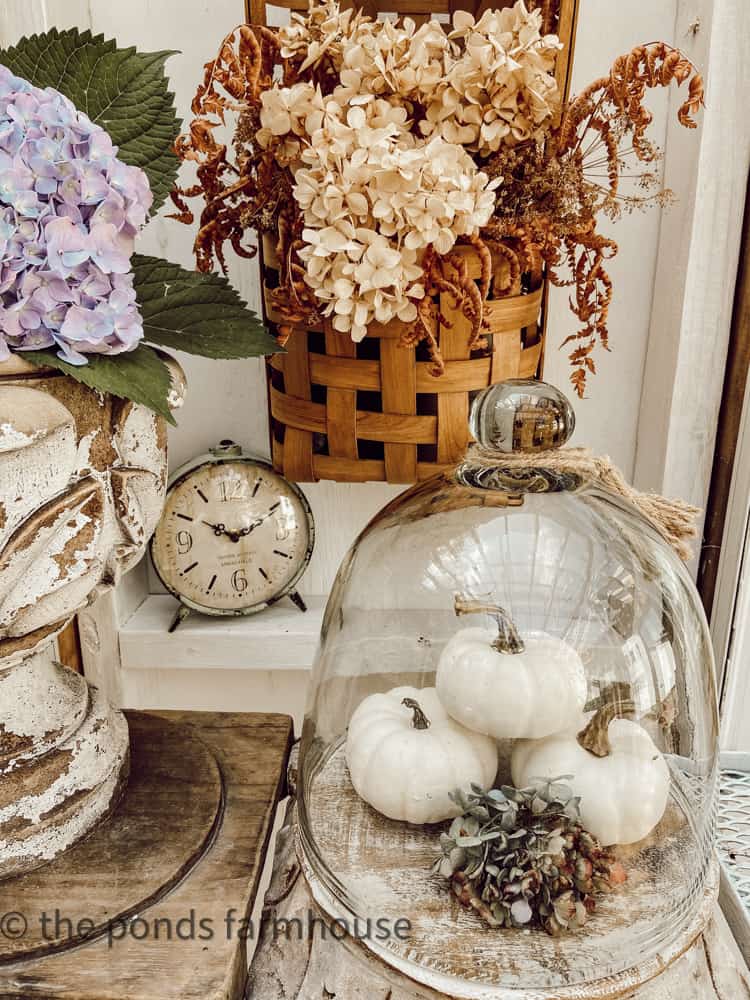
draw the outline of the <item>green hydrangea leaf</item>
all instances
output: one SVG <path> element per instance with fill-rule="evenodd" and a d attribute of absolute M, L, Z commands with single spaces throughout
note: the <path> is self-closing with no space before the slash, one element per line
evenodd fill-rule
<path fill-rule="evenodd" d="M 51 86 L 66 96 L 93 121 L 105 129 L 119 148 L 119 156 L 125 163 L 141 167 L 148 176 L 154 197 L 153 212 L 164 202 L 175 183 L 179 162 L 172 149 L 180 125 L 163 65 L 173 51 L 142 53 L 133 48 L 118 48 L 116 42 L 87 31 L 79 32 L 76 28 L 60 31 L 54 28 L 46 32 L 22 38 L 15 46 L 0 51 L 0 63 L 4 64 L 15 74 L 42 88 Z"/>
<path fill-rule="evenodd" d="M 142 315 L 145 339 L 151 344 L 211 358 L 224 359 L 246 358 L 271 354 L 280 351 L 278 343 L 267 331 L 262 321 L 253 313 L 227 280 L 223 276 L 195 272 L 159 258 L 135 254 L 131 260 L 138 303 Z"/>
<path fill-rule="evenodd" d="M 20 356 L 37 365 L 53 367 L 95 390 L 143 404 L 163 417 L 171 424 L 176 424 L 167 401 L 171 383 L 169 371 L 161 357 L 150 347 L 140 344 L 135 350 L 117 355 L 90 354 L 87 364 L 78 366 L 69 364 L 58 357 L 53 349 L 30 352 L 23 352 Z"/>

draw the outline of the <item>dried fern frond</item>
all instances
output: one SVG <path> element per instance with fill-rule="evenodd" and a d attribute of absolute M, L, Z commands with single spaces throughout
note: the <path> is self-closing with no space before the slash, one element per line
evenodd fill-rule
<path fill-rule="evenodd" d="M 174 150 L 181 159 L 196 163 L 198 184 L 185 188 L 177 187 L 172 193 L 172 200 L 178 211 L 170 217 L 185 223 L 194 221 L 188 200 L 201 196 L 204 204 L 199 217 L 199 228 L 194 245 L 197 268 L 209 272 L 217 261 L 225 271 L 224 245 L 228 243 L 241 257 L 253 257 L 257 251 L 244 243 L 249 226 L 265 222 L 271 227 L 273 220 L 261 216 L 275 187 L 283 188 L 279 170 L 262 152 L 244 144 L 243 139 L 253 133 L 248 124 L 255 118 L 262 88 L 270 83 L 278 48 L 273 32 L 241 24 L 223 39 L 217 57 L 205 65 L 204 76 L 190 105 L 194 116 L 187 131 L 178 137 Z M 216 138 L 216 130 L 227 127 L 230 113 L 237 121 L 234 143 L 235 156 L 230 159 L 228 146 Z M 279 190 L 275 200 L 282 198 Z"/>
<path fill-rule="evenodd" d="M 653 117 L 644 102 L 649 88 L 687 84 L 689 94 L 677 112 L 680 123 L 692 129 L 703 100 L 703 80 L 688 59 L 665 42 L 639 46 L 616 60 L 609 74 L 594 81 L 566 105 L 558 128 L 550 132 L 545 143 L 529 143 L 497 153 L 486 167 L 490 175 L 504 177 L 497 193 L 495 218 L 485 231 L 493 239 L 518 243 L 525 268 L 534 251 L 545 261 L 552 284 L 573 286 L 569 306 L 581 325 L 576 334 L 566 340 L 578 344 L 569 356 L 573 367 L 571 380 L 579 397 L 584 395 L 587 375 L 596 371 L 592 353 L 597 345 L 608 349 L 608 312 L 612 297 L 612 283 L 604 263 L 618 252 L 617 242 L 596 231 L 600 216 L 616 221 L 623 213 L 671 202 L 672 193 L 662 189 L 659 173 L 654 167 L 662 155 L 645 134 Z M 628 168 L 631 162 L 648 165 L 650 169 Z"/>

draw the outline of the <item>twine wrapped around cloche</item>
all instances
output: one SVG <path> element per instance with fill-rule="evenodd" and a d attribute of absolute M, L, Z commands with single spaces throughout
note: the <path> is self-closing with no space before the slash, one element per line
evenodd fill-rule
<path fill-rule="evenodd" d="M 589 448 L 562 448 L 575 428 L 575 417 L 567 398 L 552 386 L 534 379 L 511 380 L 489 388 L 476 398 L 472 412 L 472 431 L 477 441 L 467 452 L 463 468 L 472 470 L 475 478 L 482 474 L 498 474 L 507 485 L 517 482 L 527 486 L 532 483 L 535 492 L 553 488 L 571 488 L 580 483 L 593 481 L 632 504 L 687 563 L 693 555 L 689 541 L 698 535 L 696 523 L 701 509 L 681 500 L 665 498 L 655 493 L 639 491 L 629 483 L 608 456 L 597 456 Z M 557 487 L 550 486 L 550 481 L 557 482 Z"/>

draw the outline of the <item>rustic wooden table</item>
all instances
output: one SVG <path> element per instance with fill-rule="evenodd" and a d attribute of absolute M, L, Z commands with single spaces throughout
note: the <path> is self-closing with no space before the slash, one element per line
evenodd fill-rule
<path fill-rule="evenodd" d="M 295 854 L 293 809 L 291 805 L 277 839 L 272 881 L 267 894 L 258 946 L 250 972 L 245 1000 L 425 1000 L 452 1000 L 448 995 L 417 984 L 384 964 L 362 945 L 326 928 L 322 913 L 315 904 Z M 709 901 L 710 917 L 704 931 L 670 964 L 638 989 L 623 987 L 621 980 L 601 982 L 596 988 L 584 986 L 555 992 L 553 996 L 544 991 L 523 994 L 526 1000 L 647 1000 L 750 1000 L 750 974 L 718 905 Z M 483 1000 L 513 1000 L 518 991 L 479 992 L 475 995 Z M 303 927 L 303 933 L 286 933 L 285 928 Z"/>
<path fill-rule="evenodd" d="M 131 732 L 131 777 L 123 797 L 111 816 L 86 839 L 47 866 L 0 883 L 0 1000 L 236 1000 L 243 995 L 247 964 L 247 942 L 253 930 L 249 921 L 267 851 L 277 803 L 285 793 L 285 777 L 292 736 L 292 719 L 283 715 L 195 713 L 127 713 Z"/>

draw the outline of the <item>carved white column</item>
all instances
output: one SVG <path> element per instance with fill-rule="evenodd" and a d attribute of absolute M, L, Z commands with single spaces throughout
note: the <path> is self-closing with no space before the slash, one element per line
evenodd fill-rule
<path fill-rule="evenodd" d="M 116 802 L 127 778 L 128 738 L 126 721 L 81 677 L 53 661 L 53 639 L 73 615 L 109 587 L 140 557 L 160 514 L 166 482 L 166 430 L 163 421 L 143 406 L 101 395 L 54 371 L 40 371 L 17 358 L 0 365 L 0 877 L 16 874 L 49 861 L 87 833 Z M 175 406 L 181 403 L 184 386 L 180 369 L 172 363 Z"/>

